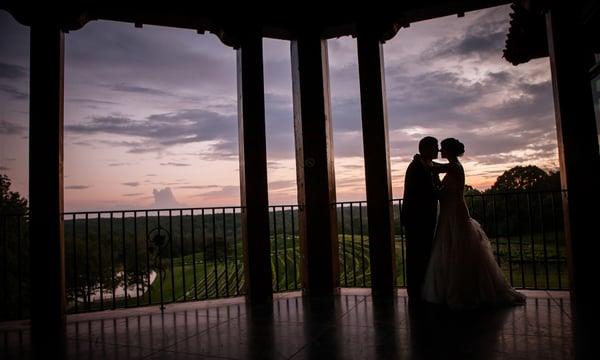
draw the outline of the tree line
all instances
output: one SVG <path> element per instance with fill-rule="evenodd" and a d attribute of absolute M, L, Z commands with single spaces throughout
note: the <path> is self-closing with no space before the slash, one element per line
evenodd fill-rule
<path fill-rule="evenodd" d="M 241 213 L 186 215 L 175 212 L 171 218 L 163 215 L 134 218 L 130 216 L 111 218 L 92 216 L 86 220 L 81 217 L 65 219 L 66 287 L 71 290 L 71 296 L 84 296 L 90 285 L 101 283 L 105 289 L 125 279 L 115 279 L 114 274 L 124 271 L 128 282 L 135 281 L 157 266 L 157 259 L 167 267 L 172 259 L 179 259 L 191 254 L 197 254 L 196 261 L 218 262 L 231 261 L 237 254 L 237 259 L 243 259 L 241 244 Z M 548 231 L 551 224 L 554 231 L 562 231 L 562 205 L 560 191 L 560 175 L 558 171 L 548 173 L 537 166 L 515 166 L 500 175 L 489 189 L 481 191 L 467 185 L 465 189 L 465 198 L 472 216 L 482 223 L 491 237 Z M 29 254 L 27 216 L 28 202 L 19 193 L 10 190 L 11 183 L 9 177 L 0 174 L 0 233 L 2 237 L 1 252 L 3 289 L 8 289 L 3 297 L 2 319 L 17 317 L 17 307 L 27 310 L 29 298 Z M 281 249 L 285 238 L 288 248 L 292 248 L 292 241 L 298 247 L 298 210 L 287 208 L 283 212 L 278 207 L 275 212 L 270 212 L 270 224 L 272 249 Z M 345 205 L 343 211 L 338 206 L 338 227 L 340 234 L 368 236 L 368 222 L 365 204 L 360 210 L 358 206 Z M 394 203 L 395 231 L 397 236 L 402 234 L 402 225 L 399 220 L 401 208 Z M 161 230 L 156 232 L 160 221 Z"/>

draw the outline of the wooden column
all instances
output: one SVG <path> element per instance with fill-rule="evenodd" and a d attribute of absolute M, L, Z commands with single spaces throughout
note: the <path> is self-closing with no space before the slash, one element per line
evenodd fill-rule
<path fill-rule="evenodd" d="M 547 15 L 546 20 L 553 85 L 562 187 L 568 189 L 568 194 L 563 197 L 563 209 L 572 301 L 575 318 L 576 332 L 576 349 L 583 350 L 596 349 L 594 331 L 599 321 L 596 291 L 598 287 L 596 274 L 598 226 L 597 209 L 600 199 L 600 158 L 589 70 L 593 63 L 593 53 L 584 47 L 586 43 L 582 26 L 576 22 L 579 18 L 573 9 L 578 7 L 570 3 L 564 3 L 556 1 Z"/>
<path fill-rule="evenodd" d="M 30 31 L 30 136 L 29 141 L 30 171 L 29 175 L 30 221 L 31 301 L 31 326 L 34 358 L 62 358 L 65 353 L 66 322 L 65 309 L 66 304 L 63 224 L 62 216 L 63 208 L 63 88 L 64 34 L 56 24 L 34 23 Z"/>
<path fill-rule="evenodd" d="M 302 262 L 301 269 L 303 291 L 308 295 L 331 295 L 336 293 L 339 286 L 339 268 L 335 187 L 333 159 L 332 126 L 331 119 L 328 65 L 327 42 L 316 35 L 306 35 L 291 42 L 294 120 L 299 214 L 299 230 Z"/>
<path fill-rule="evenodd" d="M 241 46 L 237 51 L 238 87 L 238 108 L 240 177 L 242 216 L 242 235 L 244 251 L 244 268 L 247 287 L 247 297 L 252 302 L 264 302 L 272 300 L 272 276 L 270 252 L 267 171 L 265 127 L 264 82 L 263 73 L 262 36 L 257 32 L 246 33 L 241 42 Z"/>
<path fill-rule="evenodd" d="M 361 106 L 366 185 L 370 257 L 372 290 L 372 295 L 395 295 L 395 252 L 393 232 L 393 219 L 392 198 L 387 117 L 382 44 L 376 35 L 368 32 L 360 33 L 357 40 L 361 101 Z"/>

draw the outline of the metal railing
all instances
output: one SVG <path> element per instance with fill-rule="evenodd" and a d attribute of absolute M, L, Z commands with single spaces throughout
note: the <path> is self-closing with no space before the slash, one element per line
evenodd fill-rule
<path fill-rule="evenodd" d="M 366 201 L 357 201 L 355 202 L 341 202 L 337 203 L 337 213 L 340 265 L 340 285 L 344 287 L 366 287 L 370 286 L 370 260 L 369 255 L 367 205 Z"/>
<path fill-rule="evenodd" d="M 519 289 L 533 289 L 560 290 L 569 289 L 562 209 L 562 196 L 566 196 L 566 190 L 553 191 L 470 194 L 465 195 L 465 200 L 471 216 L 480 223 L 490 240 L 497 262 L 512 286 Z M 368 234 L 368 221 L 365 202 L 338 203 L 338 235 L 340 242 L 340 265 L 340 285 L 352 287 L 371 287 L 369 259 Z M 393 199 L 392 203 L 394 220 L 394 238 L 396 262 L 396 285 L 400 287 L 406 286 L 406 238 L 403 224 L 401 223 L 402 199 Z"/>
<path fill-rule="evenodd" d="M 66 279 L 68 311 L 72 313 L 148 305 L 162 305 L 180 301 L 209 299 L 243 295 L 245 290 L 240 207 L 84 212 L 63 213 L 65 241 Z M 568 285 L 562 213 L 562 198 L 564 191 L 489 193 L 464 196 L 472 217 L 478 221 L 489 236 L 497 260 L 513 287 L 532 289 L 567 289 Z M 29 313 L 29 243 L 27 214 L 0 215 L 0 320 L 26 318 Z M 340 285 L 346 287 L 370 287 L 371 281 L 367 209 L 365 201 L 336 203 L 340 262 Z M 298 205 L 269 206 L 270 225 L 271 263 L 273 271 L 273 292 L 301 289 Z M 391 202 L 394 216 L 394 240 L 397 263 L 396 284 L 402 288 L 406 283 L 404 228 L 401 223 L 401 198 Z"/>
<path fill-rule="evenodd" d="M 28 218 L 26 214 L 0 214 L 0 320 L 19 319 L 28 317 L 30 298 L 29 253 Z"/>
<path fill-rule="evenodd" d="M 498 263 L 513 287 L 524 289 L 541 289 L 556 290 L 569 289 L 562 207 L 562 198 L 567 194 L 566 190 L 552 191 L 493 193 L 464 196 L 471 214 L 481 225 L 490 239 Z"/>
<path fill-rule="evenodd" d="M 270 206 L 270 220 L 271 262 L 273 273 L 273 291 L 276 292 L 284 291 L 299 290 L 301 286 L 300 277 L 300 243 L 299 234 L 298 205 L 282 205 L 278 206 Z"/>
<path fill-rule="evenodd" d="M 97 212 L 73 212 L 64 214 L 67 298 L 70 312 L 90 311 L 111 308 L 171 303 L 175 302 L 243 295 L 243 268 L 240 232 L 240 207 L 221 207 L 215 208 L 144 210 Z"/>

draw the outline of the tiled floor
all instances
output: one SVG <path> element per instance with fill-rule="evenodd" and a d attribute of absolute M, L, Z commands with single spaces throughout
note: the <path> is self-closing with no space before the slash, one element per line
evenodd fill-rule
<path fill-rule="evenodd" d="M 278 295 L 271 308 L 252 309 L 241 298 L 170 305 L 162 315 L 158 307 L 140 308 L 68 316 L 67 341 L 69 358 L 94 359 L 130 359 L 135 358 L 158 359 L 327 359 L 498 359 L 571 359 L 573 352 L 568 292 L 525 291 L 528 297 L 527 305 L 501 309 L 457 312 L 430 307 L 409 310 L 406 293 L 401 289 L 395 301 L 375 302 L 365 289 L 343 289 L 341 295 L 333 299 L 310 300 L 302 298 L 298 292 Z M 27 358 L 31 352 L 27 322 L 0 323 L 0 359 Z"/>

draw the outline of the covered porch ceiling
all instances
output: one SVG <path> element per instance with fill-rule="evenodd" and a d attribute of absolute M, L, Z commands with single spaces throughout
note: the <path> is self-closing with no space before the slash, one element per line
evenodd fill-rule
<path fill-rule="evenodd" d="M 511 19 L 504 52 L 505 59 L 514 65 L 525 63 L 531 60 L 549 56 L 546 23 L 546 13 L 552 1 L 548 0 L 515 0 L 511 6 L 512 11 L 510 15 Z M 587 37 L 579 40 L 595 53 L 600 53 L 600 10 L 600 2 L 593 0 L 576 1 L 575 12 L 575 23 L 582 26 Z"/>
<path fill-rule="evenodd" d="M 239 36 L 249 29 L 260 29 L 263 37 L 287 40 L 295 39 L 300 34 L 317 34 L 324 38 L 332 38 L 350 35 L 355 36 L 360 25 L 377 33 L 384 41 L 392 38 L 400 28 L 408 26 L 414 22 L 456 14 L 461 16 L 466 12 L 509 3 L 507 0 L 455 0 L 451 1 L 433 0 L 409 0 L 391 4 L 380 1 L 372 1 L 360 6 L 333 6 L 336 4 L 308 4 L 296 3 L 278 8 L 255 5 L 245 5 L 234 7 L 230 4 L 206 6 L 200 9 L 196 3 L 178 2 L 151 4 L 136 7 L 99 1 L 80 2 L 75 5 L 63 4 L 40 11 L 39 7 L 34 1 L 8 1 L 0 4 L 0 8 L 6 9 L 22 24 L 30 26 L 32 22 L 47 19 L 58 20 L 64 31 L 77 30 L 92 20 L 108 20 L 132 23 L 141 28 L 144 24 L 192 29 L 200 33 L 209 32 L 218 36 L 224 44 L 237 48 L 239 44 Z"/>

